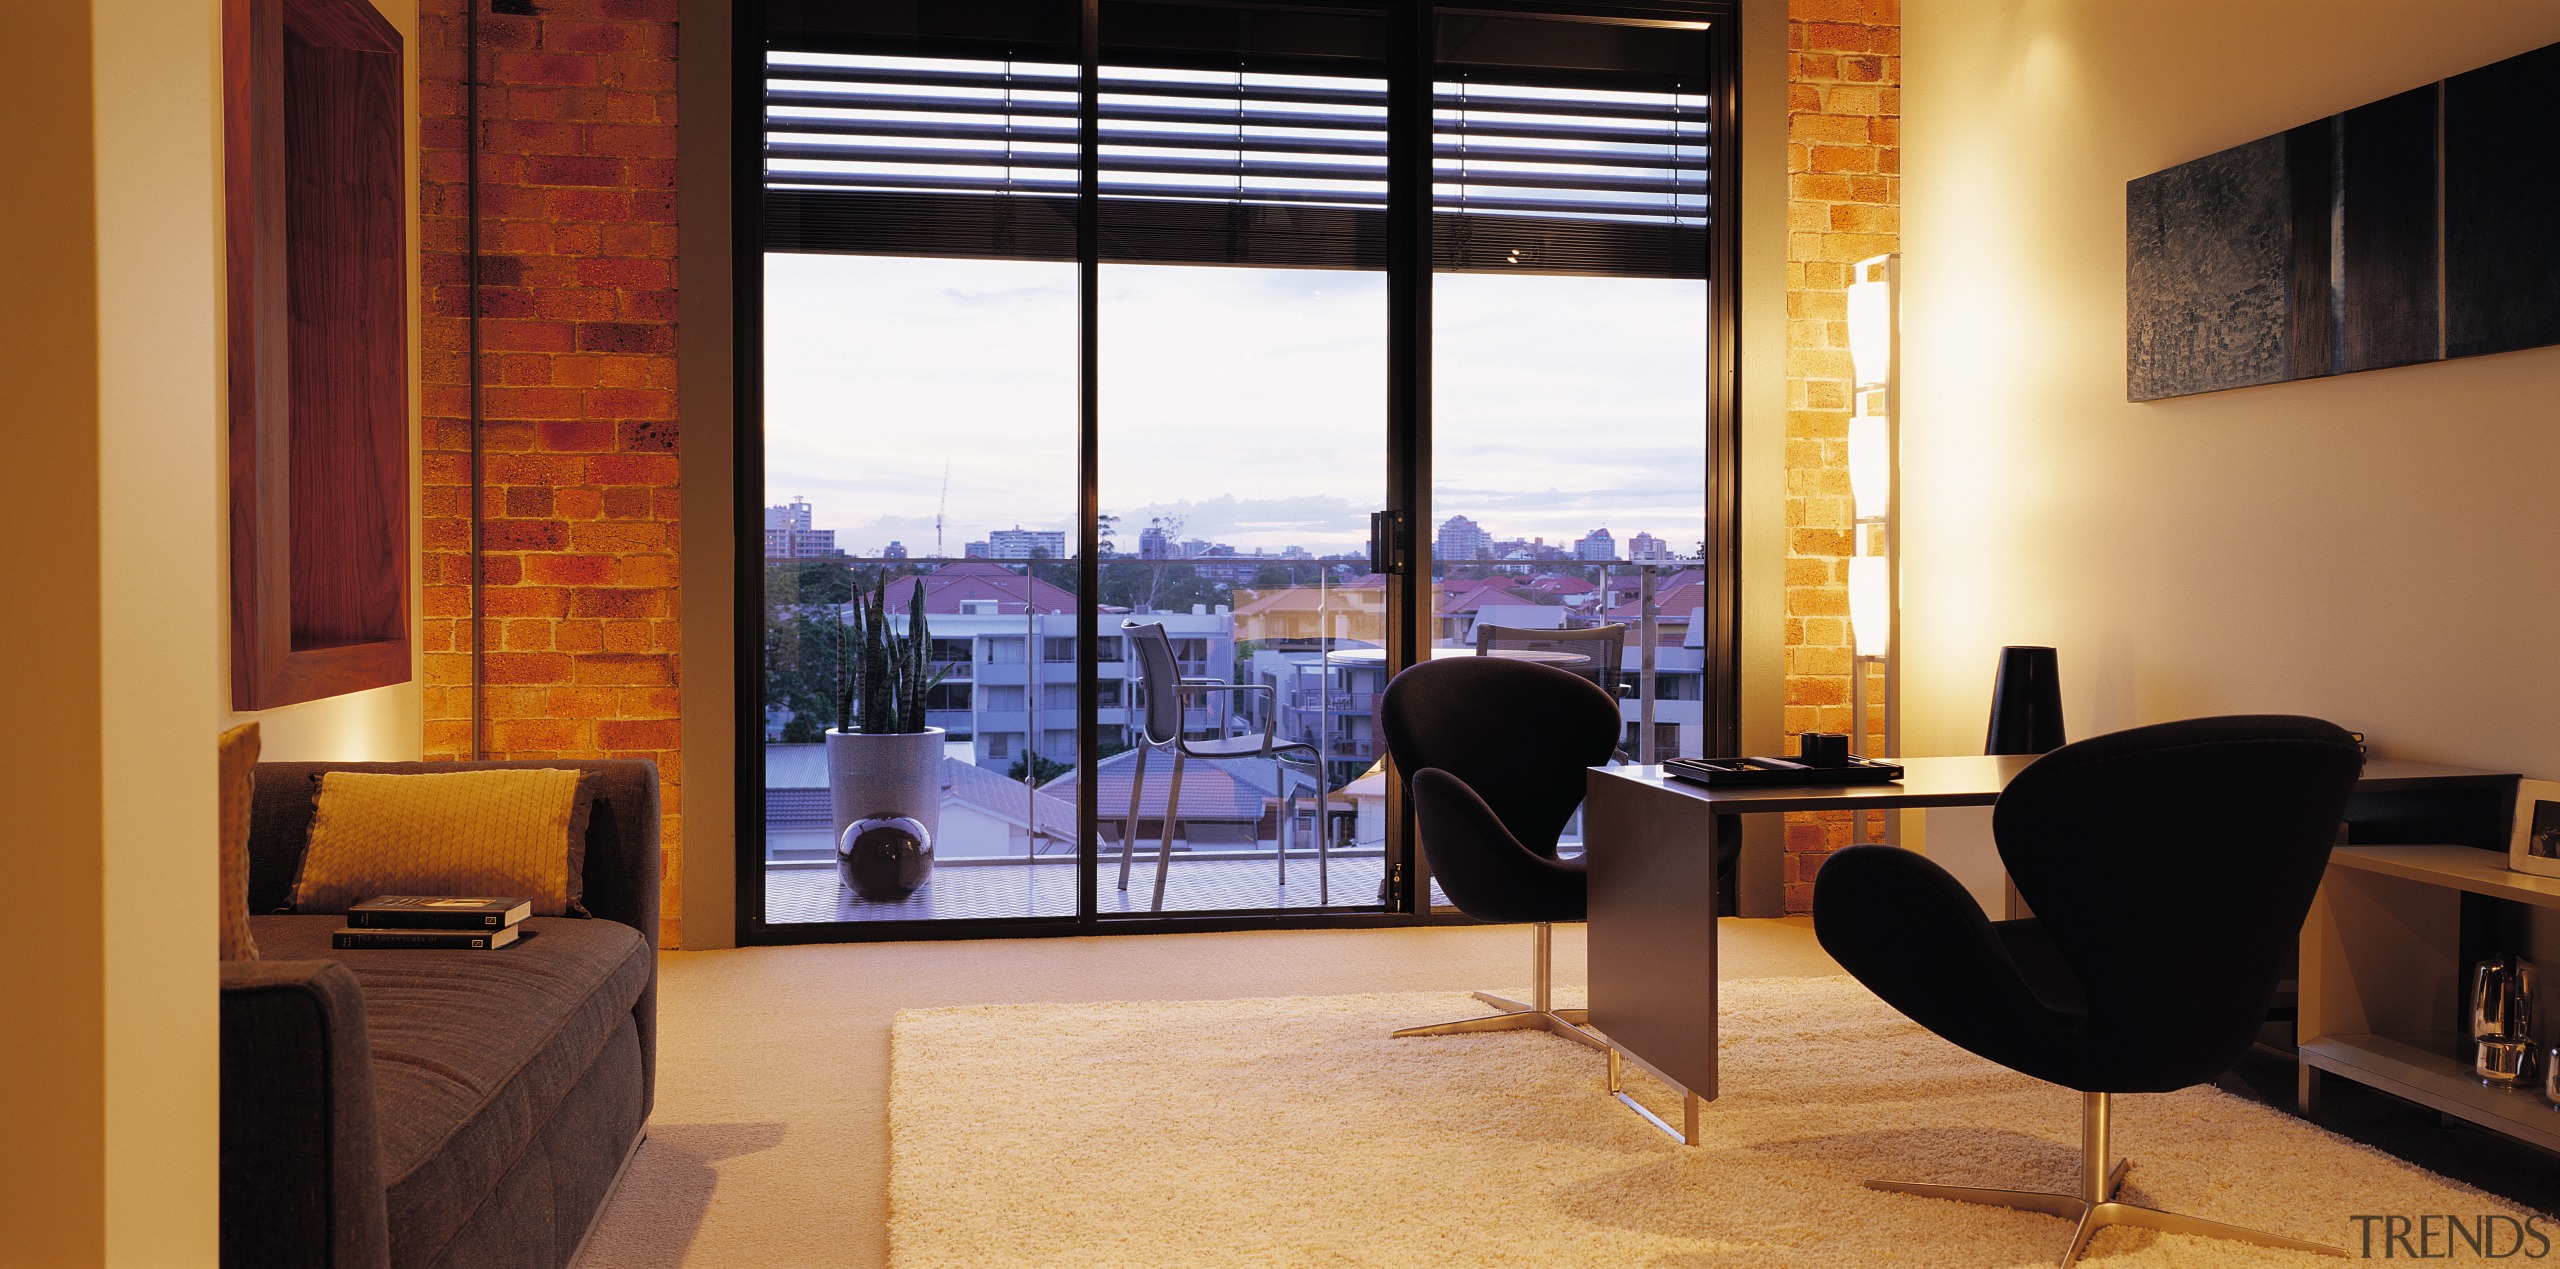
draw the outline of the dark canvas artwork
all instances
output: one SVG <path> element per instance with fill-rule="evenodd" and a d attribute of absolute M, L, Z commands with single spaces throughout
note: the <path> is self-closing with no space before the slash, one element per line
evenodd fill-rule
<path fill-rule="evenodd" d="M 2291 375 L 2288 308 L 2293 222 L 2284 137 L 2278 134 L 2133 181 L 2128 187 L 2128 388 L 2131 399 L 2144 400 L 2280 381 Z"/>
<path fill-rule="evenodd" d="M 2133 180 L 2127 187 L 2127 393 L 2141 401 L 2560 343 L 2560 141 L 2540 100 L 2560 78 L 2559 44 Z"/>
<path fill-rule="evenodd" d="M 2550 93 L 2560 81 L 2560 44 L 2454 77 L 2445 82 L 2446 355 L 2459 357 L 2560 343 L 2560 135 L 2550 127 Z"/>
<path fill-rule="evenodd" d="M 2337 241 L 2340 258 L 2336 314 L 2340 343 L 2332 371 L 2352 372 L 2433 360 L 2439 356 L 2437 170 L 2437 88 L 2432 85 L 2345 112 L 2340 118 Z"/>

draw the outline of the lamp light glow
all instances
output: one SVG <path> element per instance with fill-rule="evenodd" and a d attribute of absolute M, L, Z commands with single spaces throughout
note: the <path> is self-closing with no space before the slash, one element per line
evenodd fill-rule
<path fill-rule="evenodd" d="M 1848 434 L 1848 467 L 1854 502 L 1854 515 L 1860 522 L 1880 520 L 1888 514 L 1891 502 L 1892 484 L 1889 420 L 1879 416 L 1861 415 L 1850 419 Z"/>
<path fill-rule="evenodd" d="M 1847 289 L 1846 316 L 1855 387 L 1864 388 L 1885 384 L 1891 376 L 1893 353 L 1893 288 L 1890 279 L 1889 256 L 1877 256 L 1853 266 L 1854 280 Z"/>
<path fill-rule="evenodd" d="M 1860 555 L 1849 558 L 1848 595 L 1855 655 L 1859 657 L 1884 657 L 1891 640 L 1891 616 L 1887 557 Z"/>

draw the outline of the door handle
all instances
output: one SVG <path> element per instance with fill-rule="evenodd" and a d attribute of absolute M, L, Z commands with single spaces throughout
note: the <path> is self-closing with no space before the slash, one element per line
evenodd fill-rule
<path fill-rule="evenodd" d="M 1407 539 L 1408 513 L 1402 510 L 1372 512 L 1370 519 L 1369 558 L 1371 573 L 1385 575 L 1403 575 L 1408 569 Z"/>

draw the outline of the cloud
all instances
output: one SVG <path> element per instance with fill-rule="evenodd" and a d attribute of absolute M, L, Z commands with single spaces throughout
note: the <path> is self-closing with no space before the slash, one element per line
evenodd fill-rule
<path fill-rule="evenodd" d="M 847 550 L 875 553 L 892 538 L 929 550 L 935 515 L 945 513 L 947 553 L 1000 527 L 1070 530 L 1077 509 L 1075 266 L 1060 262 L 768 254 L 765 461 L 769 503 L 805 494 Z M 1124 551 L 1150 514 L 1183 514 L 1188 535 L 1253 548 L 1357 549 L 1385 492 L 1385 278 L 1372 272 L 1111 265 L 1102 270 L 1101 491 L 1103 508 L 1120 516 Z M 1434 521 L 1465 513 L 1499 536 L 1569 540 L 1604 522 L 1622 538 L 1640 529 L 1686 541 L 1704 520 L 1705 286 L 1692 281 L 1459 274 L 1435 278 Z"/>

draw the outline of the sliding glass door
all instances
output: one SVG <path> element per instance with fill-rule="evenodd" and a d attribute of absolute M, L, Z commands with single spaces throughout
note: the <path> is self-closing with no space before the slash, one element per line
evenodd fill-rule
<path fill-rule="evenodd" d="M 1325 659 L 1354 648 L 1377 651 L 1382 631 L 1358 622 L 1356 594 L 1370 578 L 1366 536 L 1385 495 L 1387 310 L 1378 221 L 1386 202 L 1384 13 L 1283 5 L 1220 5 L 1104 0 L 1099 4 L 1099 508 L 1137 560 L 1106 565 L 1104 629 L 1154 626 L 1205 656 L 1183 665 L 1186 741 L 1109 756 L 1095 765 L 1105 860 L 1098 909 L 1107 915 L 1209 910 L 1380 909 L 1386 846 L 1375 807 L 1363 840 L 1359 800 L 1383 781 L 1354 788 L 1377 756 L 1365 706 L 1323 694 Z"/>
<path fill-rule="evenodd" d="M 741 756 L 741 939 L 752 942 L 1232 921 L 1419 918 L 1433 903 L 1376 726 L 1378 692 L 1398 668 L 1435 653 L 1507 655 L 1485 632 L 1627 629 L 1589 672 L 1626 684 L 1631 756 L 1717 751 L 1730 542 L 1707 510 L 1731 430 L 1719 415 L 1710 186 L 1715 5 L 1501 12 L 1282 0 L 805 0 L 767 5 L 741 91 L 764 162 L 740 186 L 741 441 L 742 581 L 754 577 L 740 633 L 754 651 Z M 1551 547 L 1608 524 L 1621 536 L 1608 560 Z"/>

